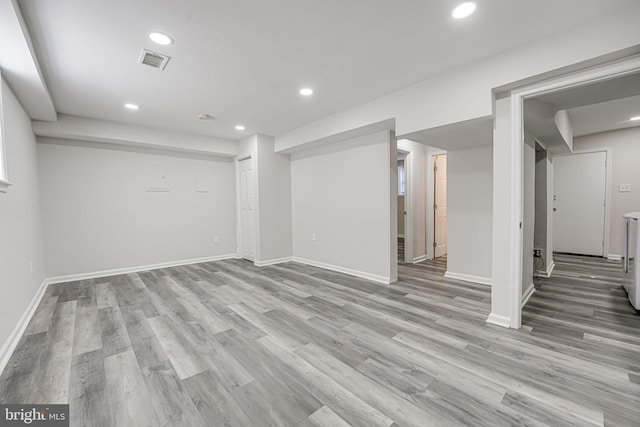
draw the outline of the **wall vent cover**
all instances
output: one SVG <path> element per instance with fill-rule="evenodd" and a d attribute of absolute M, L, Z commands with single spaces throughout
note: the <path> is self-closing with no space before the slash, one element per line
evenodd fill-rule
<path fill-rule="evenodd" d="M 138 60 L 138 63 L 152 67 L 163 71 L 171 57 L 157 53 L 149 50 L 143 49 Z"/>

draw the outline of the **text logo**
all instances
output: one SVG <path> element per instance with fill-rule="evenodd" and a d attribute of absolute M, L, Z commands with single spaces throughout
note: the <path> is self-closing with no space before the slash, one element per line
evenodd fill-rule
<path fill-rule="evenodd" d="M 7 405 L 0 405 L 0 427 L 27 426 L 50 427 L 69 427 L 69 405 L 32 405 L 11 404 Z"/>

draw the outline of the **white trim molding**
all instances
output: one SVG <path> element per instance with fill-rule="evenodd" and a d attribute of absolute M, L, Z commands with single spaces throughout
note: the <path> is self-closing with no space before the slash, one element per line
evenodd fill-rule
<path fill-rule="evenodd" d="M 123 268 L 93 272 L 53 277 L 46 280 L 48 284 L 64 283 L 73 281 L 91 279 L 139 272 L 159 269 L 193 264 L 237 258 L 236 252 L 231 254 L 227 254 L 202 258 L 161 263 L 148 265 Z"/>
<path fill-rule="evenodd" d="M 555 267 L 555 263 L 552 259 L 551 262 L 547 267 L 546 271 L 540 273 L 543 277 L 550 278 L 553 271 Z"/>
<path fill-rule="evenodd" d="M 6 193 L 11 185 L 12 185 L 12 183 L 4 180 L 2 179 L 0 179 L 0 193 Z"/>
<path fill-rule="evenodd" d="M 286 257 L 275 259 L 263 261 L 255 261 L 254 263 L 257 267 L 261 267 L 273 265 L 280 264 L 293 261 L 293 257 L 289 256 L 291 257 Z"/>
<path fill-rule="evenodd" d="M 607 257 L 608 260 L 615 261 L 620 261 L 622 260 L 622 256 L 618 254 L 608 254 Z"/>
<path fill-rule="evenodd" d="M 490 313 L 486 321 L 486 323 L 503 327 L 508 328 L 512 327 L 511 326 L 511 320 L 510 318 L 506 316 L 500 315 L 494 313 Z"/>
<path fill-rule="evenodd" d="M 413 257 L 413 262 L 411 263 L 415 264 L 419 263 L 423 261 L 427 260 L 427 255 L 425 254 L 414 258 Z"/>
<path fill-rule="evenodd" d="M 454 279 L 475 283 L 485 285 L 492 286 L 492 279 L 487 277 L 471 275 L 461 273 L 457 273 L 449 271 L 445 271 L 444 277 Z"/>
<path fill-rule="evenodd" d="M 522 296 L 522 301 L 521 306 L 524 307 L 531 297 L 536 291 L 535 287 L 533 283 L 531 283 L 525 292 Z"/>
<path fill-rule="evenodd" d="M 12 332 L 0 349 L 0 374 L 2 374 L 18 344 L 19 343 L 44 295 L 49 283 L 46 278 L 42 283 Z"/>
<path fill-rule="evenodd" d="M 365 279 L 379 283 L 386 284 L 390 284 L 390 277 L 387 277 L 366 272 L 351 269 L 344 267 L 334 265 L 307 259 L 296 257 L 294 256 L 292 260 L 294 262 L 321 268 L 338 272 Z"/>

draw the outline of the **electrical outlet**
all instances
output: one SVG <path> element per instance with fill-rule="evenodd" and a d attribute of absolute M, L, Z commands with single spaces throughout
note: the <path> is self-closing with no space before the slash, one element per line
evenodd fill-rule
<path fill-rule="evenodd" d="M 630 192 L 631 190 L 631 184 L 620 184 L 619 187 L 619 192 Z"/>
<path fill-rule="evenodd" d="M 317 239 L 317 235 L 314 233 L 312 233 L 311 237 L 312 241 L 316 241 Z"/>
<path fill-rule="evenodd" d="M 542 255 L 542 250 L 537 248 L 533 250 L 533 256 L 536 258 L 540 258 Z"/>
<path fill-rule="evenodd" d="M 219 237 L 218 235 L 214 235 L 213 239 L 214 243 L 218 243 L 219 241 Z"/>

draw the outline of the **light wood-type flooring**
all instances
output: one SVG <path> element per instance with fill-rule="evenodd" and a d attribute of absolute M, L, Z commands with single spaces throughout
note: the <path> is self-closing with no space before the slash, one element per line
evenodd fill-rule
<path fill-rule="evenodd" d="M 640 426 L 640 318 L 630 306 L 620 285 L 620 263 L 565 256 L 557 258 L 553 278 L 537 280 L 537 290 L 524 311 L 523 330 L 510 330 L 486 324 L 491 291 L 485 286 L 443 278 L 445 261 L 400 266 L 400 281 L 387 286 L 296 263 L 260 268 L 241 260 L 227 260 L 50 286 L 0 380 L 0 403 L 70 403 L 71 426 L 366 426 L 496 426 L 519 425 Z"/>

